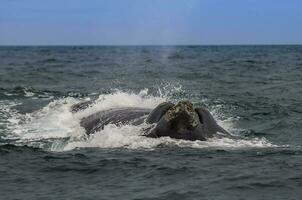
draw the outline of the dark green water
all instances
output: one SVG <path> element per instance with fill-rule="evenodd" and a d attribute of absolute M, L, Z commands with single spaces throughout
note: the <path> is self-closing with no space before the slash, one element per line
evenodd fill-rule
<path fill-rule="evenodd" d="M 121 47 L 0 47 L 0 199 L 232 199 L 300 199 L 302 194 L 302 46 L 144 46 Z M 207 106 L 221 125 L 239 138 L 238 139 L 214 138 L 208 141 L 184 141 L 167 138 L 153 139 L 139 136 L 140 127 L 125 124 L 120 126 L 108 125 L 104 130 L 86 139 L 83 129 L 79 125 L 79 119 L 96 111 L 123 106 L 135 106 L 151 108 L 164 101 L 176 101 L 189 99 L 197 106 Z M 90 109 L 76 114 L 70 113 L 70 106 L 84 99 L 97 99 L 98 103 Z"/>

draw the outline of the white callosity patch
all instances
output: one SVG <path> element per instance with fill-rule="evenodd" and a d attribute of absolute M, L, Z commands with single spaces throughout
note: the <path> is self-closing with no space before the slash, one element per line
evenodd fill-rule
<path fill-rule="evenodd" d="M 97 147 L 100 148 L 122 148 L 139 149 L 137 148 L 152 149 L 161 146 L 172 146 L 198 148 L 252 148 L 273 147 L 273 145 L 264 139 L 245 140 L 241 139 L 213 138 L 206 141 L 189 141 L 173 139 L 168 137 L 158 138 L 149 138 L 142 136 L 142 129 L 147 127 L 146 123 L 136 126 L 127 124 L 119 125 L 108 124 L 104 129 L 94 134 L 87 137 L 84 130 L 80 125 L 80 120 L 84 117 L 99 111 L 115 108 L 124 107 L 130 107 L 153 108 L 162 102 L 167 101 L 166 95 L 153 96 L 148 94 L 148 90 L 143 90 L 137 93 L 117 91 L 110 94 L 101 94 L 94 104 L 85 110 L 74 113 L 70 112 L 70 107 L 81 100 L 70 97 L 56 100 L 50 103 L 41 110 L 28 114 L 23 115 L 17 113 L 8 107 L 1 112 L 10 113 L 6 122 L 6 126 L 10 133 L 10 137 L 16 139 L 18 143 L 22 144 L 38 146 L 47 150 L 56 151 L 65 151 L 77 148 Z M 228 130 L 233 130 L 232 124 L 232 120 L 218 121 L 222 126 Z M 220 113 L 214 113 L 215 119 Z M 45 145 L 45 143 L 51 143 L 51 145 Z"/>

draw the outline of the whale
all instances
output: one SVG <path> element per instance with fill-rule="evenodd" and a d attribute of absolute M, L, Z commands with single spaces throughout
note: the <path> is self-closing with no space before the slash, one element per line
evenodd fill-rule
<path fill-rule="evenodd" d="M 215 136 L 231 137 L 231 134 L 219 125 L 218 124 L 210 112 L 204 107 L 194 107 L 190 101 L 181 101 L 175 104 L 171 102 L 164 102 L 160 104 L 153 109 L 142 108 L 138 107 L 129 107 L 115 108 L 99 111 L 85 117 L 80 120 L 80 125 L 84 128 L 87 135 L 93 134 L 103 129 L 106 125 L 111 124 L 119 125 L 123 124 L 140 125 L 144 123 L 147 126 L 141 130 L 143 136 L 154 138 L 167 137 L 178 139 L 189 140 L 193 141 L 198 140 L 204 141 Z M 77 103 L 71 107 L 71 112 L 75 113 L 86 109 L 93 105 L 92 101 Z"/>

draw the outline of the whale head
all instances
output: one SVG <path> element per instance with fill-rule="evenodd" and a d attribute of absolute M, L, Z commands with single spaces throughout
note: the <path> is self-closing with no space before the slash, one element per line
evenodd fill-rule
<path fill-rule="evenodd" d="M 198 126 L 199 122 L 199 118 L 193 107 L 192 103 L 188 101 L 182 101 L 177 104 L 168 110 L 163 117 L 166 122 L 167 124 L 168 122 L 169 128 L 170 128 L 176 131 L 183 129 L 185 129 L 192 130 Z"/>
<path fill-rule="evenodd" d="M 192 103 L 188 101 L 180 101 L 179 103 L 169 108 L 159 121 L 151 133 L 152 135 L 160 137 L 164 136 L 168 136 L 173 138 L 182 139 L 186 139 L 190 140 L 201 139 L 198 133 L 201 126 L 200 120 L 198 115 L 195 110 Z"/>

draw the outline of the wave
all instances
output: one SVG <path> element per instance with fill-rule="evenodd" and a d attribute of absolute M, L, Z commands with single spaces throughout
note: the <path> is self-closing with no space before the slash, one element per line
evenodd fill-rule
<path fill-rule="evenodd" d="M 68 91 L 70 92 L 63 92 L 47 90 L 40 90 L 35 88 L 29 87 L 19 86 L 15 86 L 17 87 L 9 88 L 0 88 L 0 96 L 15 98 L 22 98 L 39 99 L 43 98 L 44 99 L 52 99 L 56 97 L 68 96 L 69 97 L 83 97 L 88 95 L 90 94 L 84 94 L 76 92 Z"/>
<path fill-rule="evenodd" d="M 79 148 L 88 148 L 92 147 L 103 148 L 118 148 L 141 149 L 153 149 L 159 147 L 171 147 L 210 148 L 235 149 L 242 148 L 257 148 L 276 147 L 276 145 L 272 144 L 264 138 L 244 139 L 213 138 L 206 141 L 189 141 L 174 139 L 168 137 L 158 138 L 149 138 L 142 136 L 140 130 L 147 125 L 144 124 L 137 126 L 126 124 L 117 126 L 112 124 L 105 126 L 104 129 L 92 135 L 87 136 L 84 130 L 80 125 L 81 118 L 102 110 L 123 107 L 132 107 L 153 108 L 160 103 L 166 101 L 177 101 L 180 99 L 170 98 L 175 96 L 175 93 L 183 93 L 182 88 L 164 89 L 159 90 L 158 95 L 151 95 L 148 88 L 137 92 L 115 90 L 114 92 L 107 94 L 100 94 L 93 105 L 87 109 L 76 113 L 70 111 L 71 106 L 83 100 L 89 100 L 89 97 L 65 97 L 52 101 L 40 110 L 30 113 L 22 114 L 13 109 L 15 103 L 0 102 L 0 109 L 1 113 L 6 115 L 4 120 L 1 122 L 5 129 L 5 133 L 2 139 L 11 140 L 16 144 L 41 148 L 50 151 L 67 151 Z M 233 122 L 235 118 L 221 119 L 221 109 L 212 109 L 211 111 L 216 119 L 218 119 L 218 123 L 231 132 L 236 132 Z"/>
<path fill-rule="evenodd" d="M 17 87 L 7 89 L 5 88 L 0 88 L 0 97 L 2 96 L 14 98 L 19 97 L 24 98 L 22 97 L 35 99 L 40 98 L 46 98 L 50 99 L 54 98 L 54 96 L 60 95 L 60 93 L 55 91 L 41 90 L 35 89 L 30 87 L 16 86 Z"/>

